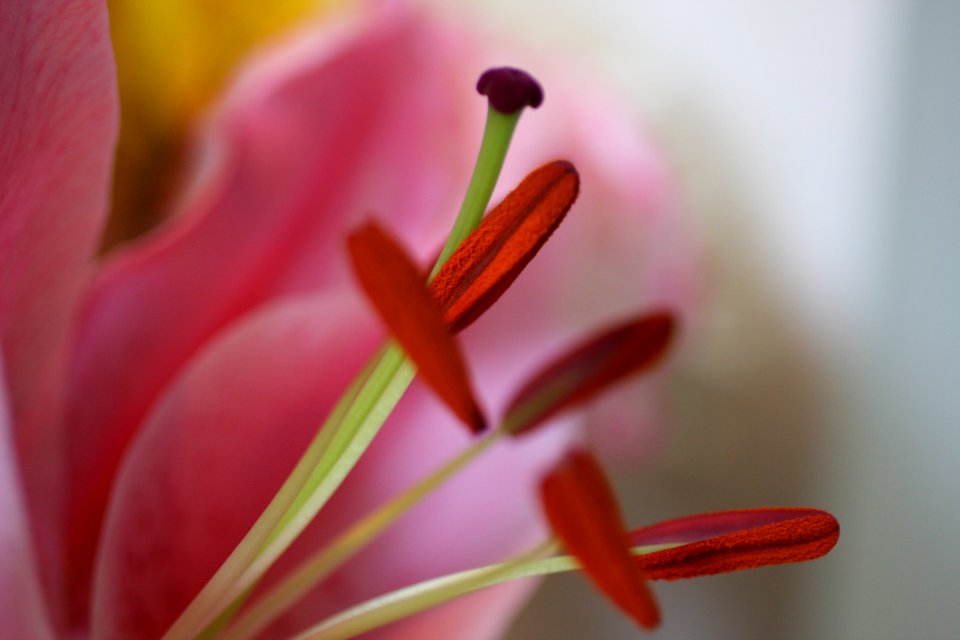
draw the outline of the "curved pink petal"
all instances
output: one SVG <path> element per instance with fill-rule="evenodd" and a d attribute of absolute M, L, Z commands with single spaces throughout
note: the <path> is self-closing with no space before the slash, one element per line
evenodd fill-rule
<path fill-rule="evenodd" d="M 37 522 L 38 551 L 51 580 L 55 572 L 50 559 L 56 534 L 49 525 L 59 504 L 54 490 L 61 451 L 54 426 L 62 391 L 64 361 L 79 295 L 92 275 L 93 258 L 105 214 L 117 122 L 115 78 L 104 2 L 92 0 L 31 0 L 0 3 L 0 346 L 6 360 L 15 447 L 20 453 L 28 505 Z"/>
<path fill-rule="evenodd" d="M 119 474 L 100 545 L 94 595 L 93 628 L 97 638 L 151 638 L 164 631 L 229 553 L 272 497 L 335 402 L 372 351 L 380 334 L 373 319 L 360 313 L 361 305 L 354 296 L 332 295 L 290 299 L 267 307 L 242 321 L 203 350 L 159 402 L 134 443 Z"/>
<path fill-rule="evenodd" d="M 7 361 L 13 415 L 21 438 L 26 438 L 46 418 L 59 380 L 60 360 L 80 288 L 86 283 L 104 215 L 117 123 L 114 71 L 104 2 L 92 0 L 37 0 L 29 2 L 4 2 L 0 8 L 0 93 L 3 97 L 0 119 L 0 334 Z"/>
<path fill-rule="evenodd" d="M 3 361 L 0 356 L 0 637 L 28 640 L 41 640 L 53 637 L 43 601 L 29 533 L 29 528 L 19 480 L 5 385 Z"/>
<path fill-rule="evenodd" d="M 447 223 L 468 173 L 473 143 L 460 144 L 463 112 L 454 104 L 449 65 L 443 61 L 447 39 L 408 14 L 386 11 L 360 17 L 280 52 L 246 73 L 211 121 L 201 174 L 176 219 L 152 237 L 111 257 L 83 306 L 65 421 L 70 425 L 71 457 L 67 474 L 73 492 L 68 520 L 68 555 L 82 583 L 84 561 L 91 555 L 112 477 L 126 446 L 161 390 L 208 339 L 239 315 L 273 297 L 350 281 L 342 243 L 348 229 L 373 209 L 399 224 L 402 236 L 416 238 L 422 251 L 430 251 L 440 238 L 439 222 Z"/>

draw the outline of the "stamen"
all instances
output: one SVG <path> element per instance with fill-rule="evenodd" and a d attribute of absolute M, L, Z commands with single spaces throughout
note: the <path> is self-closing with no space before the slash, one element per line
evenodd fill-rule
<path fill-rule="evenodd" d="M 364 290 L 395 338 L 417 366 L 418 372 L 455 414 L 477 434 L 485 429 L 486 422 L 473 393 L 466 367 L 458 346 L 447 328 L 443 315 L 417 268 L 398 244 L 377 223 L 369 222 L 348 236 L 348 248 L 355 272 Z"/>
<path fill-rule="evenodd" d="M 584 403 L 629 376 L 651 368 L 661 361 L 674 334 L 675 321 L 671 313 L 657 312 L 611 327 L 577 346 L 545 367 L 525 384 L 510 403 L 503 421 L 504 428 L 515 434 L 528 432 L 556 414 Z"/>
<path fill-rule="evenodd" d="M 492 68 L 483 73 L 477 82 L 477 92 L 488 97 L 491 106 L 500 112 L 506 114 L 514 113 L 528 106 L 538 108 L 543 100 L 543 92 L 538 82 L 530 75 L 524 71 L 510 67 Z"/>
<path fill-rule="evenodd" d="M 635 563 L 644 570 L 647 579 L 674 580 L 735 571 L 770 565 L 808 561 L 821 557 L 833 548 L 839 537 L 839 523 L 830 513 L 810 508 L 765 508 L 759 509 L 726 511 L 685 517 L 638 529 L 628 535 L 632 545 L 643 545 L 680 542 L 679 546 L 635 558 Z"/>
<path fill-rule="evenodd" d="M 374 598 L 340 613 L 298 636 L 296 640 L 334 640 L 372 629 L 449 601 L 469 592 L 514 580 L 578 570 L 583 568 L 574 557 L 565 555 L 536 559 L 522 560 L 525 555 L 506 562 L 467 570 L 428 580 Z M 735 547 L 725 551 L 721 537 L 733 527 L 749 522 L 761 527 L 798 519 L 811 519 L 807 524 L 817 520 L 827 529 L 836 529 L 835 520 L 830 514 L 813 509 L 795 508 L 772 508 L 705 514 L 672 520 L 636 530 L 632 535 L 641 538 L 680 537 L 717 534 L 717 540 L 701 540 L 690 545 L 714 541 L 717 555 L 739 553 Z M 668 551 L 678 551 L 684 548 L 683 543 L 664 543 L 632 547 L 630 551 L 636 564 L 644 567 L 657 557 L 666 557 Z M 675 579 L 652 570 L 651 579 Z M 811 560 L 818 556 L 811 555 L 791 561 Z"/>
<path fill-rule="evenodd" d="M 579 177 L 573 165 L 565 161 L 554 161 L 539 168 L 530 174 L 498 205 L 486 216 L 474 233 L 469 236 L 438 272 L 430 286 L 445 313 L 447 321 L 454 331 L 462 330 L 489 308 L 504 292 L 536 254 L 560 223 L 575 200 L 579 189 Z"/>
<path fill-rule="evenodd" d="M 541 486 L 541 494 L 546 515 L 552 528 L 572 555 L 578 559 L 596 586 L 641 626 L 650 630 L 660 624 L 660 614 L 653 596 L 631 558 L 624 527 L 614 496 L 599 465 L 592 456 L 583 451 L 572 451 L 547 476 Z"/>

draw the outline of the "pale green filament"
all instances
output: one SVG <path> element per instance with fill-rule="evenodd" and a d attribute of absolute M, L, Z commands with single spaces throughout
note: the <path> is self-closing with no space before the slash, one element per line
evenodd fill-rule
<path fill-rule="evenodd" d="M 383 626 L 450 601 L 471 592 L 512 580 L 546 575 L 580 569 L 580 564 L 570 556 L 541 557 L 554 548 L 555 543 L 549 542 L 506 562 L 456 573 L 412 585 L 367 601 L 340 613 L 296 636 L 294 640 L 342 640 Z M 675 547 L 682 544 L 662 544 L 631 548 L 631 554 L 641 555 Z"/>
<path fill-rule="evenodd" d="M 348 560 L 358 551 L 453 475 L 479 456 L 504 435 L 503 430 L 497 430 L 479 440 L 426 478 L 353 525 L 331 543 L 313 554 L 259 600 L 235 622 L 226 635 L 227 640 L 247 640 L 266 627 L 270 622 L 305 595 L 333 570 Z"/>
<path fill-rule="evenodd" d="M 207 625 L 220 629 L 230 617 L 220 615 L 226 608 L 237 609 L 237 600 L 244 600 L 247 593 L 305 528 L 339 486 L 365 450 L 412 380 L 415 370 L 397 344 L 391 343 L 381 351 L 376 363 L 345 411 L 333 413 L 290 476 L 302 477 L 301 463 L 309 472 L 306 479 L 301 481 L 299 490 L 258 553 L 218 594 L 218 599 L 205 609 L 205 617 L 198 624 L 202 634 L 209 635 Z M 171 639 L 185 636 L 173 635 L 179 631 L 175 625 L 166 635 Z"/>
<path fill-rule="evenodd" d="M 367 366 L 336 406 L 284 484 L 244 538 L 164 636 L 165 640 L 216 636 L 262 576 L 308 525 L 344 480 L 388 417 L 413 378 L 416 371 L 399 346 L 391 341 Z M 520 112 L 504 115 L 490 109 L 476 166 L 462 206 L 443 251 L 434 268 L 434 274 L 462 241 L 479 223 L 496 183 Z"/>
<path fill-rule="evenodd" d="M 340 399 L 292 472 L 268 506 L 227 559 L 166 633 L 164 640 L 177 640 L 198 635 L 210 623 L 217 619 L 217 626 L 221 626 L 224 620 L 218 618 L 221 612 L 230 606 L 229 590 L 268 542 L 285 513 L 296 498 L 331 437 L 335 426 L 343 419 L 365 381 L 367 369 L 353 382 L 348 390 Z"/>

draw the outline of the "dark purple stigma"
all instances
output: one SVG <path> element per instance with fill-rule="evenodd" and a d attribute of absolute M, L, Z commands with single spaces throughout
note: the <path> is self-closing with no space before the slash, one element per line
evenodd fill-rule
<path fill-rule="evenodd" d="M 487 70 L 480 77 L 477 84 L 477 91 L 482 95 L 487 95 L 491 107 L 504 114 L 511 114 L 527 106 L 537 109 L 543 100 L 543 92 L 538 82 L 526 72 L 519 69 L 508 67 L 501 67 Z"/>

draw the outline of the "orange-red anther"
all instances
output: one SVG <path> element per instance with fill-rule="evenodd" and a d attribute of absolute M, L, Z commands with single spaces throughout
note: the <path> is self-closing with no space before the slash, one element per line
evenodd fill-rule
<path fill-rule="evenodd" d="M 541 486 L 541 494 L 546 515 L 551 526 L 566 548 L 581 564 L 596 586 L 641 626 L 648 629 L 656 627 L 660 621 L 659 610 L 651 592 L 631 557 L 623 523 L 613 494 L 599 465 L 591 455 L 583 451 L 572 451 L 546 477 Z"/>
<path fill-rule="evenodd" d="M 628 535 L 631 546 L 667 543 L 686 543 L 681 546 L 634 557 L 634 561 L 648 579 L 674 580 L 735 571 L 769 565 L 808 561 L 821 557 L 833 548 L 839 537 L 839 525 L 835 517 L 824 511 L 808 508 L 765 508 L 710 513 L 671 520 L 635 530 Z"/>
<path fill-rule="evenodd" d="M 476 230 L 466 238 L 439 271 L 430 286 L 438 301 L 452 330 L 457 332 L 469 325 L 496 301 L 515 279 L 557 227 L 577 197 L 579 186 L 579 177 L 573 165 L 565 161 L 554 161 L 539 168 L 530 174 L 498 205 L 486 216 Z"/>
<path fill-rule="evenodd" d="M 658 312 L 642 316 L 608 329 L 579 345 L 546 366 L 523 386 L 508 406 L 504 422 L 515 435 L 529 431 L 557 413 L 583 403 L 630 375 L 652 368 L 662 359 L 674 333 L 675 321 L 670 313 Z"/>
<path fill-rule="evenodd" d="M 457 416 L 475 432 L 483 431 L 486 423 L 472 390 L 464 360 L 435 300 L 427 289 L 424 277 L 397 243 L 376 223 L 368 222 L 348 236 L 348 247 L 354 269 L 362 287 L 393 335 L 416 365 L 420 374 Z"/>

